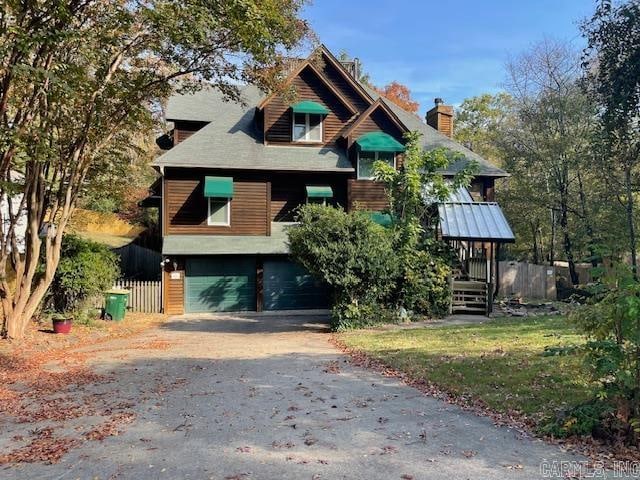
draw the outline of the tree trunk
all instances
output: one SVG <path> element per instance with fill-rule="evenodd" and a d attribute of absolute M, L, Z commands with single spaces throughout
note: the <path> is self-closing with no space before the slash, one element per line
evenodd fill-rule
<path fill-rule="evenodd" d="M 539 264 L 540 262 L 539 252 L 538 233 L 538 227 L 536 223 L 530 223 L 533 240 L 533 246 L 532 244 L 533 254 L 532 259 L 534 264 Z"/>
<path fill-rule="evenodd" d="M 568 225 L 568 216 L 567 193 L 565 190 L 561 195 L 560 204 L 560 226 L 563 238 L 563 247 L 565 255 L 567 259 L 571 281 L 573 286 L 578 285 L 579 281 L 575 265 L 574 254 L 573 256 L 572 245 Z"/>
<path fill-rule="evenodd" d="M 594 268 L 598 266 L 598 260 L 595 249 L 595 238 L 593 226 L 591 220 L 586 204 L 586 197 L 582 180 L 582 176 L 579 170 L 577 172 L 577 177 L 579 190 L 579 194 L 582 216 L 582 220 L 585 226 L 587 237 L 588 247 L 591 263 Z"/>
<path fill-rule="evenodd" d="M 551 216 L 551 237 L 550 242 L 549 259 L 549 263 L 552 267 L 555 262 L 555 246 L 556 228 L 556 224 L 555 211 L 553 208 L 550 210 Z"/>
<path fill-rule="evenodd" d="M 629 243 L 631 258 L 631 265 L 633 278 L 637 280 L 637 254 L 636 237 L 634 219 L 634 204 L 633 193 L 632 178 L 631 165 L 627 165 L 625 168 L 625 180 L 626 202 L 625 210 L 628 230 L 629 234 Z"/>

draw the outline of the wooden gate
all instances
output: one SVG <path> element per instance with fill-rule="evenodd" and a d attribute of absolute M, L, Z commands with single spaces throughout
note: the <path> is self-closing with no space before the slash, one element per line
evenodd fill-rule
<path fill-rule="evenodd" d="M 119 280 L 115 284 L 115 288 L 124 289 L 129 291 L 128 310 L 136 312 L 149 313 L 160 313 L 162 308 L 161 301 L 161 281 L 156 281 Z"/>
<path fill-rule="evenodd" d="M 555 268 L 551 266 L 540 265 L 523 262 L 501 261 L 499 264 L 499 296 L 515 297 L 529 299 L 537 299 L 556 300 L 556 279 Z"/>

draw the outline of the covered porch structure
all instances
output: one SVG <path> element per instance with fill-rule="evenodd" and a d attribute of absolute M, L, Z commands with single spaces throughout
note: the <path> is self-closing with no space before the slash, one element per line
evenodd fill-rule
<path fill-rule="evenodd" d="M 440 227 L 439 236 L 452 246 L 457 255 L 457 260 L 451 280 L 452 296 L 449 313 L 471 313 L 486 314 L 491 313 L 494 296 L 499 292 L 499 281 L 498 260 L 501 244 L 515 242 L 514 235 L 498 203 L 491 202 L 457 201 L 439 204 Z"/>

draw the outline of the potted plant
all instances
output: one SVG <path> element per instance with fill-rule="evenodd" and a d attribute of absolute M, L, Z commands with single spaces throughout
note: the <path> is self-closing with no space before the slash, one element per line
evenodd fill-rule
<path fill-rule="evenodd" d="M 60 313 L 54 313 L 51 318 L 52 318 L 53 327 L 54 333 L 59 334 L 67 334 L 70 332 L 72 324 L 72 317 L 70 314 Z"/>

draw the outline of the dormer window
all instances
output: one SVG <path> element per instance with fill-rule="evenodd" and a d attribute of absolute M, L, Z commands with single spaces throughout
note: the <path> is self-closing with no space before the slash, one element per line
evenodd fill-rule
<path fill-rule="evenodd" d="M 327 108 L 317 102 L 309 101 L 302 101 L 292 106 L 292 138 L 293 142 L 302 142 L 321 143 L 323 140 L 323 118 L 330 112 Z"/>
<path fill-rule="evenodd" d="M 294 113 L 293 130 L 293 142 L 322 142 L 322 116 L 317 114 L 301 113 Z"/>
<path fill-rule="evenodd" d="M 363 179 L 370 180 L 374 178 L 374 163 L 377 161 L 382 161 L 395 168 L 395 152 L 375 152 L 361 151 L 358 155 L 357 179 Z"/>
<path fill-rule="evenodd" d="M 376 131 L 361 135 L 355 142 L 358 150 L 357 165 L 357 178 L 364 180 L 372 180 L 374 177 L 374 165 L 376 161 L 383 161 L 396 169 L 396 154 L 405 150 L 405 146 L 388 134 L 380 131 Z"/>

